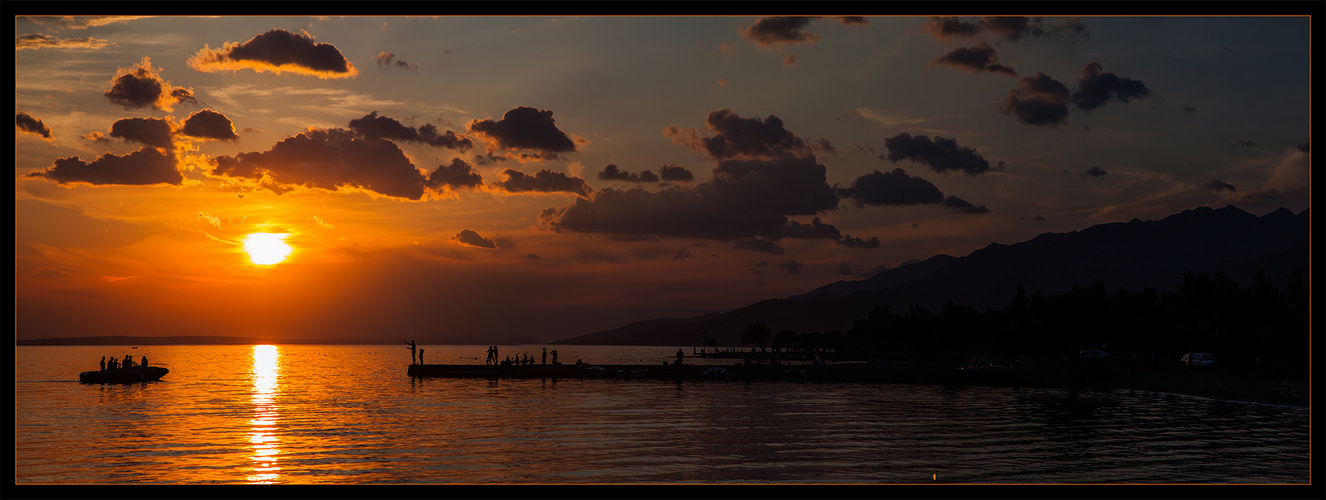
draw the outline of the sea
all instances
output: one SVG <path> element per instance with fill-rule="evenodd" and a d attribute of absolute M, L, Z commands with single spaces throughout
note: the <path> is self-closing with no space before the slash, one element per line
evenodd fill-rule
<path fill-rule="evenodd" d="M 15 353 L 15 480 L 18 485 L 447 484 L 1014 484 L 1043 485 L 1138 484 L 1213 484 L 1292 485 L 1310 483 L 1310 409 L 1127 390 L 1096 391 L 860 382 L 584 379 L 484 379 L 416 378 L 408 375 L 409 345 L 359 345 L 18 346 Z M 529 355 L 542 362 L 543 350 L 556 351 L 560 362 L 659 364 L 673 360 L 678 347 L 498 345 L 500 356 Z M 102 356 L 122 358 L 127 354 L 171 370 L 161 381 L 118 385 L 82 384 L 77 374 L 96 369 Z M 487 346 L 420 345 L 429 364 L 484 364 Z M 686 357 L 686 361 L 724 364 L 732 361 Z"/>

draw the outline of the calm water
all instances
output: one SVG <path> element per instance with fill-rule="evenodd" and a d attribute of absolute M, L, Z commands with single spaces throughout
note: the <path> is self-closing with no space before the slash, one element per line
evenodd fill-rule
<path fill-rule="evenodd" d="M 934 481 L 986 483 L 1306 483 L 1309 479 L 1309 410 L 1128 391 L 1073 393 L 1058 390 L 975 388 L 867 383 L 719 382 L 710 381 L 413 379 L 405 374 L 410 354 L 404 345 L 377 346 L 260 346 L 18 347 L 16 358 L 15 478 L 19 484 L 171 483 L 926 483 Z M 132 354 L 172 369 L 161 382 L 126 385 L 78 384 L 78 372 L 96 368 L 100 356 Z M 556 346 L 561 362 L 662 364 L 677 349 Z M 427 363 L 483 363 L 485 346 L 424 346 Z M 503 346 L 501 354 L 539 354 L 540 346 Z"/>

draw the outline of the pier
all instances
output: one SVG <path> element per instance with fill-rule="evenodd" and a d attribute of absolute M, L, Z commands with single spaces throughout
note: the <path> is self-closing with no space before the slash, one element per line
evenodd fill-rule
<path fill-rule="evenodd" d="M 567 379 L 636 379 L 842 381 L 908 382 L 917 383 L 957 383 L 1001 385 L 1018 383 L 1017 378 L 1010 370 L 968 370 L 946 366 L 882 366 L 870 363 L 808 364 L 751 364 L 737 363 L 730 365 L 696 364 L 668 364 L 650 365 L 628 364 L 578 365 L 551 364 L 521 365 L 475 365 L 419 364 L 408 365 L 408 375 L 416 377 L 537 379 L 542 378 Z"/>

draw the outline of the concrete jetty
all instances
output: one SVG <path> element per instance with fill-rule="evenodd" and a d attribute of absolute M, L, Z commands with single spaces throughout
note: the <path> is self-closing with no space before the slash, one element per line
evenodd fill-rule
<path fill-rule="evenodd" d="M 417 364 L 409 365 L 408 375 L 418 377 L 490 378 L 621 379 L 764 380 L 823 381 L 867 381 L 945 383 L 998 383 L 1012 375 L 1008 371 L 986 370 L 965 370 L 949 366 L 926 367 L 905 366 L 891 367 L 867 363 L 813 364 L 749 364 L 737 363 L 730 365 L 695 364 L 668 364 L 650 365 L 628 364 L 577 365 L 554 364 L 516 365 L 469 365 Z"/>

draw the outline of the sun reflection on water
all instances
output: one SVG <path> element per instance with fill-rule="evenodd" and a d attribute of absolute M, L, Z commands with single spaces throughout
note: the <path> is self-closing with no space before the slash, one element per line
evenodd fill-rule
<path fill-rule="evenodd" d="M 253 463 L 252 472 L 246 479 L 251 483 L 261 484 L 278 482 L 280 468 L 277 464 L 279 449 L 278 425 L 279 418 L 278 409 L 275 399 L 279 392 L 279 347 L 271 345 L 254 345 L 252 351 L 252 374 L 253 384 L 251 400 L 254 408 L 254 416 L 250 421 L 251 429 L 249 437 Z"/>

